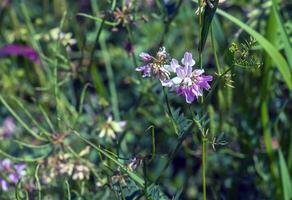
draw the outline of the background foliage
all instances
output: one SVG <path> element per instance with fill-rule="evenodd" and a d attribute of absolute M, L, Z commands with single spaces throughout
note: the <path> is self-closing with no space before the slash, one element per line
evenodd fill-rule
<path fill-rule="evenodd" d="M 26 175 L 6 191 L 0 190 L 1 199 L 161 199 L 202 199 L 202 139 L 206 138 L 206 171 L 207 199 L 291 199 L 292 145 L 291 111 L 292 27 L 292 4 L 288 1 L 234 0 L 220 1 L 217 9 L 210 9 L 208 2 L 201 17 L 195 13 L 198 7 L 197 1 L 185 0 L 152 0 L 130 1 L 131 6 L 126 6 L 129 1 L 83 0 L 75 1 L 61 0 L 25 1 L 1 0 L 0 5 L 0 113 L 1 159 L 9 158 L 15 163 L 27 163 Z M 143 51 L 154 54 L 164 45 L 172 57 L 180 59 L 185 51 L 192 52 L 199 68 L 201 62 L 206 72 L 214 77 L 211 90 L 205 93 L 205 97 L 189 105 L 185 103 L 183 98 L 163 89 L 156 79 L 143 79 L 134 69 L 142 64 L 139 60 L 138 54 Z M 36 57 L 23 53 L 8 53 L 6 48 L 10 43 L 35 49 Z M 7 117 L 12 117 L 16 125 L 10 138 L 2 137 Z M 101 131 L 110 127 L 115 131 L 116 138 L 100 137 Z M 73 166 L 76 176 L 60 172 L 60 163 L 68 167 Z M 85 166 L 85 170 L 76 175 L 77 166 Z M 131 171 L 131 164 L 138 165 L 137 169 Z M 53 170 L 61 175 L 48 175 Z M 2 170 L 0 177 L 6 176 Z M 207 137 L 201 134 L 208 132 Z"/>

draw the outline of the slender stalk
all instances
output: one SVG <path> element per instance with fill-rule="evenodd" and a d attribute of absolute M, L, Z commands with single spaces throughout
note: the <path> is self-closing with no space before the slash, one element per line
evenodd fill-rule
<path fill-rule="evenodd" d="M 42 137 L 43 136 L 37 135 L 39 134 L 34 131 L 34 130 L 30 128 L 28 124 L 23 121 L 22 119 L 14 110 L 0 94 L 0 102 L 2 102 L 2 103 L 11 114 L 20 124 L 23 128 L 27 131 L 35 138 L 42 141 L 47 141 L 47 139 Z"/>
<path fill-rule="evenodd" d="M 206 162 L 207 150 L 206 145 L 208 141 L 207 136 L 208 131 L 209 130 L 205 131 L 201 124 L 198 120 L 194 118 L 193 121 L 197 126 L 201 133 L 202 137 L 201 141 L 202 143 L 202 152 L 201 156 L 202 162 L 201 160 L 202 166 L 202 180 L 203 196 L 203 200 L 206 200 Z M 194 135 L 195 137 L 195 134 Z"/>
<path fill-rule="evenodd" d="M 60 121 L 61 116 L 60 115 L 59 95 L 58 78 L 58 64 L 59 66 L 58 56 L 61 44 L 61 36 L 59 32 L 58 37 L 55 51 L 56 52 L 55 57 L 53 69 L 54 85 L 54 92 L 56 107 L 56 115 L 57 119 L 56 119 L 59 130 L 61 126 Z M 60 33 L 63 28 L 67 14 L 67 12 L 64 12 L 63 14 L 59 28 L 60 31 Z"/>
<path fill-rule="evenodd" d="M 134 39 L 132 31 L 128 23 L 126 26 L 126 28 L 128 35 L 129 40 L 132 46 L 133 44 L 134 46 Z M 133 61 L 134 66 L 138 66 L 137 60 L 136 57 L 134 50 L 133 51 L 131 54 Z"/>
<path fill-rule="evenodd" d="M 85 138 L 78 133 L 77 131 L 73 130 L 72 131 L 75 135 L 81 139 L 86 143 L 92 147 L 100 153 L 106 157 L 117 165 L 124 171 L 128 174 L 131 179 L 137 183 L 140 187 L 144 187 L 144 180 L 137 175 L 133 172 L 128 170 L 128 168 L 121 163 L 115 158 L 111 155 L 105 150 L 100 147 L 97 146 L 90 141 Z"/>
<path fill-rule="evenodd" d="M 118 101 L 118 97 L 116 88 L 115 83 L 113 70 L 112 68 L 110 56 L 108 51 L 106 43 L 104 38 L 101 38 L 100 43 L 102 51 L 102 55 L 104 59 L 106 69 L 106 73 L 109 81 L 109 89 L 111 98 L 111 102 L 113 109 L 114 119 L 118 121 L 120 120 L 119 105 Z"/>
<path fill-rule="evenodd" d="M 96 27 L 98 30 L 96 34 L 95 42 L 91 51 L 90 56 L 90 61 L 88 67 L 89 70 L 92 65 L 94 58 L 95 49 L 99 42 L 99 38 L 101 34 L 102 30 L 104 26 L 105 18 L 103 18 L 101 23 L 99 27 L 99 28 L 97 27 L 97 23 L 96 22 Z"/>
<path fill-rule="evenodd" d="M 210 30 L 211 32 L 211 39 L 213 51 L 216 65 L 218 75 L 219 74 L 221 74 L 221 68 L 217 52 L 217 49 L 215 41 L 215 37 L 213 29 L 213 27 L 212 25 Z"/>
<path fill-rule="evenodd" d="M 202 39 L 202 33 L 201 35 L 202 29 L 202 13 L 200 10 L 199 14 L 199 20 L 200 34 L 200 42 Z M 202 51 L 199 51 L 199 63 L 201 69 L 203 64 L 202 57 Z M 199 9 L 201 9 L 203 6 L 203 0 L 199 0 Z"/>
<path fill-rule="evenodd" d="M 40 164 L 38 164 L 35 170 L 35 176 L 36 184 L 38 192 L 38 199 L 41 200 L 42 199 L 41 194 L 41 190 L 42 190 L 39 178 L 39 174 L 38 176 L 39 172 L 39 170 Z"/>
<path fill-rule="evenodd" d="M 207 139 L 204 134 L 202 137 L 202 179 L 203 195 L 203 200 L 206 200 L 206 143 Z"/>
<path fill-rule="evenodd" d="M 160 11 L 163 15 L 162 19 L 163 19 L 164 26 L 164 30 L 162 36 L 162 37 L 159 44 L 160 47 L 164 45 L 164 41 L 165 37 L 169 31 L 170 26 L 172 22 L 175 18 L 177 15 L 180 8 L 182 4 L 183 0 L 179 0 L 176 7 L 175 12 L 171 15 L 173 16 L 168 16 L 167 10 L 165 8 L 164 9 L 160 3 L 156 3 L 160 10 Z"/>
<path fill-rule="evenodd" d="M 175 133 L 178 135 L 179 133 L 175 120 L 172 113 L 171 108 L 167 94 L 164 87 L 163 88 L 163 92 L 165 99 L 166 104 L 167 106 L 167 110 L 171 120 Z"/>
<path fill-rule="evenodd" d="M 114 77 L 113 71 L 111 63 L 111 60 L 106 43 L 106 39 L 100 35 L 102 30 L 101 27 L 103 26 L 100 26 L 100 29 L 97 35 L 96 39 L 99 39 L 99 43 L 101 47 L 102 55 L 102 56 L 104 59 L 106 69 L 106 73 L 109 81 L 109 87 L 111 102 L 113 110 L 114 119 L 119 121 L 120 119 L 119 107 L 118 98 L 115 82 Z M 98 13 L 99 8 L 98 7 L 97 1 L 93 0 L 91 2 L 91 4 L 95 13 Z M 112 11 L 114 10 L 116 5 L 116 1 L 114 1 L 113 0 L 111 9 Z"/>

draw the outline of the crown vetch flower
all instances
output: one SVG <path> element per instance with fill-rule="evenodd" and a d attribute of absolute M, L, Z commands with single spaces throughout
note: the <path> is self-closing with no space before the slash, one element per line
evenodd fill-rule
<path fill-rule="evenodd" d="M 198 99 L 198 97 L 203 95 L 203 89 L 207 90 L 211 87 L 210 86 L 208 82 L 212 81 L 213 77 L 212 76 L 204 75 L 204 70 L 202 69 L 197 69 L 193 70 L 192 68 L 195 64 L 195 62 L 192 58 L 192 54 L 188 52 L 186 52 L 183 57 L 181 61 L 181 62 L 184 66 L 179 65 L 178 61 L 176 59 L 172 59 L 169 69 L 177 74 L 174 78 L 166 80 L 162 82 L 162 86 L 169 87 L 176 91 L 177 94 L 186 98 L 186 102 L 188 103 L 192 103 L 195 99 Z"/>
<path fill-rule="evenodd" d="M 143 78 L 147 77 L 151 77 L 152 75 L 156 77 L 161 81 L 163 81 L 167 79 L 169 79 L 170 73 L 168 70 L 168 66 L 167 64 L 169 60 L 169 55 L 166 51 L 164 47 L 160 48 L 156 55 L 156 57 L 154 57 L 147 53 L 143 52 L 139 55 L 141 60 L 145 63 L 143 66 L 139 67 L 136 68 L 136 71 L 141 72 L 142 72 L 142 76 Z"/>

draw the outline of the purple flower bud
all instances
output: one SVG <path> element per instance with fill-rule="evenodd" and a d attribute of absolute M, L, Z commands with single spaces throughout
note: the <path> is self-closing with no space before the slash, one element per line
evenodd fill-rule
<path fill-rule="evenodd" d="M 153 58 L 150 54 L 143 52 L 142 53 L 141 52 L 139 56 L 141 60 L 145 62 L 149 62 L 152 61 Z"/>

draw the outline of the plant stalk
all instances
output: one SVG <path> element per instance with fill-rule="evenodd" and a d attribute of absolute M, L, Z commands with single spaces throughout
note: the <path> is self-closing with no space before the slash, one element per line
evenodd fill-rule
<path fill-rule="evenodd" d="M 206 155 L 207 157 L 206 152 L 206 143 L 207 139 L 205 135 L 203 133 L 202 138 L 202 179 L 203 195 L 203 200 L 206 200 Z"/>

